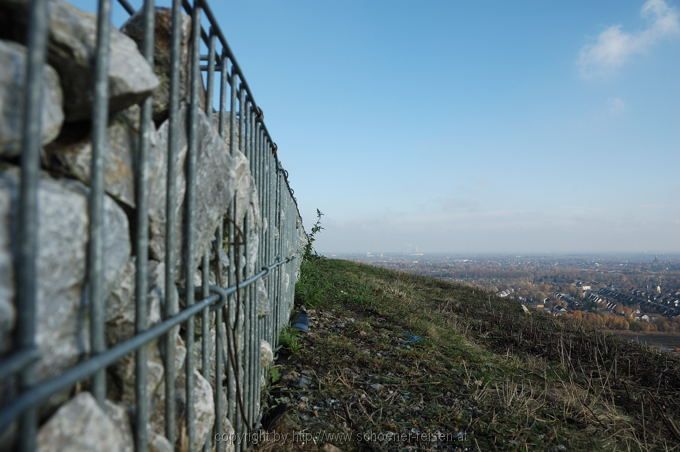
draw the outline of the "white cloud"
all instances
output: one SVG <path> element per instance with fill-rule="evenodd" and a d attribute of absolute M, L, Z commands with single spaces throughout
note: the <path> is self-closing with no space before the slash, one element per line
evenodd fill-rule
<path fill-rule="evenodd" d="M 611 114 L 616 115 L 624 113 L 626 109 L 626 105 L 622 98 L 617 97 L 613 97 L 608 100 L 608 109 Z"/>
<path fill-rule="evenodd" d="M 582 77 L 589 78 L 607 75 L 624 65 L 632 56 L 644 53 L 660 40 L 680 34 L 680 16 L 675 8 L 669 5 L 666 0 L 646 0 L 641 9 L 641 15 L 648 23 L 646 28 L 637 32 L 625 32 L 620 25 L 614 25 L 607 28 L 599 34 L 595 41 L 584 46 L 579 53 L 578 64 Z"/>

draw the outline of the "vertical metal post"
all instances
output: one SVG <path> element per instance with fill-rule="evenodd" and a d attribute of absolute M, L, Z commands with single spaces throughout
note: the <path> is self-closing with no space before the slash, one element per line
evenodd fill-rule
<path fill-rule="evenodd" d="M 211 125 L 213 118 L 213 107 L 214 85 L 214 78 L 216 62 L 216 40 L 217 38 L 212 27 L 211 26 L 209 35 L 208 68 L 206 82 L 206 97 L 205 112 L 210 120 Z"/>
<path fill-rule="evenodd" d="M 147 287 L 148 261 L 148 210 L 147 187 L 147 167 L 146 162 L 149 151 L 152 130 L 151 126 L 153 105 L 153 98 L 149 97 L 142 102 L 139 132 L 139 148 L 136 158 L 135 187 L 136 222 L 136 248 L 135 299 L 135 330 L 137 334 L 145 330 L 148 325 Z M 144 345 L 135 352 L 135 398 L 136 402 L 135 419 L 135 451 L 142 452 L 147 451 L 148 437 L 147 427 L 149 416 L 149 407 L 147 389 L 147 373 L 148 345 Z M 144 34 L 141 52 L 152 68 L 154 63 L 154 0 L 145 0 L 143 7 Z"/>
<path fill-rule="evenodd" d="M 267 153 L 268 169 L 267 187 L 268 199 L 267 206 L 268 214 L 269 234 L 267 246 L 268 250 L 268 264 L 273 263 L 275 258 L 273 244 L 274 239 L 273 220 L 274 220 L 273 209 L 275 201 L 274 177 L 275 171 L 273 152 L 273 146 Z M 270 295 L 269 300 L 269 310 L 271 314 L 268 319 L 268 343 L 274 344 L 273 336 L 274 336 L 273 325 L 275 290 L 275 286 L 272 273 L 268 277 L 269 291 Z"/>
<path fill-rule="evenodd" d="M 273 224 L 272 237 L 272 261 L 274 262 L 278 260 L 277 237 L 278 232 L 276 228 L 278 227 L 277 222 L 278 217 L 277 213 L 278 201 L 278 164 L 276 154 L 272 152 L 272 190 L 273 194 L 272 205 L 272 220 Z M 276 322 L 277 300 L 278 295 L 277 272 L 278 268 L 272 272 L 271 278 L 274 294 L 272 302 L 273 303 L 272 310 L 274 314 L 272 317 L 272 344 L 276 344 L 277 340 Z"/>
<path fill-rule="evenodd" d="M 254 348 L 254 369 L 253 373 L 255 392 L 255 399 L 253 405 L 253 419 L 256 426 L 259 424 L 259 417 L 258 400 L 261 395 L 261 383 L 262 370 L 260 366 L 260 333 L 259 308 L 259 292 L 258 287 L 256 284 L 254 290 L 255 291 L 254 304 Z M 259 113 L 257 119 L 255 117 L 253 138 L 254 142 L 253 149 L 253 175 L 259 200 L 260 193 L 258 183 L 258 179 L 260 174 L 258 165 L 260 160 L 261 134 L 261 118 Z M 260 252 L 262 245 L 262 219 L 260 214 L 260 227 L 258 231 L 258 252 L 256 262 L 256 271 L 262 268 L 261 254 Z M 258 202 L 258 208 L 261 203 Z"/>
<path fill-rule="evenodd" d="M 269 238 L 268 242 L 269 262 L 274 263 L 276 258 L 274 246 L 275 236 L 274 225 L 275 227 L 275 213 L 276 193 L 274 181 L 275 179 L 276 169 L 273 143 L 272 147 L 267 154 L 269 168 L 268 187 L 269 198 L 268 205 L 269 229 Z M 269 301 L 271 314 L 269 317 L 269 335 L 268 340 L 272 346 L 275 342 L 274 320 L 275 312 L 275 288 L 274 271 L 268 276 L 270 291 L 270 296 Z"/>
<path fill-rule="evenodd" d="M 235 225 L 237 208 L 236 201 L 237 197 L 235 193 L 228 213 L 229 221 L 228 227 L 229 247 L 229 268 L 228 283 L 231 287 L 235 282 L 236 278 L 235 267 L 235 254 L 237 251 L 235 245 L 235 235 L 236 229 Z M 235 66 L 232 65 L 231 75 L 229 79 L 230 85 L 230 111 L 229 150 L 232 157 L 236 152 L 236 111 L 237 91 L 236 84 L 237 76 Z M 236 373 L 234 364 L 227 356 L 227 414 L 235 433 L 237 428 L 236 415 L 236 393 L 235 386 L 236 382 L 235 377 Z M 227 346 L 228 350 L 235 350 L 235 345 L 232 340 L 234 326 L 236 321 L 234 302 L 235 298 L 233 295 L 228 298 L 228 315 Z"/>
<path fill-rule="evenodd" d="M 269 146 L 269 142 L 267 139 L 263 150 L 262 161 L 262 173 L 263 211 L 263 223 L 267 226 L 264 232 L 263 249 L 264 266 L 270 265 L 269 244 L 271 227 L 269 215 L 269 159 L 268 154 Z M 269 320 L 271 316 L 271 310 L 269 309 L 270 299 L 271 298 L 270 289 L 271 288 L 269 275 L 267 275 L 264 280 L 266 291 L 267 289 L 267 307 L 268 314 L 263 320 L 263 334 L 266 341 L 270 341 L 268 332 Z"/>
<path fill-rule="evenodd" d="M 276 163 L 277 167 L 276 174 L 277 195 L 276 204 L 276 217 L 277 231 L 275 244 L 277 256 L 277 260 L 283 258 L 281 246 L 282 241 L 281 228 L 282 211 L 281 210 L 282 186 L 282 173 L 277 156 Z M 281 305 L 281 284 L 282 280 L 281 275 L 282 267 L 277 267 L 275 276 L 276 278 L 276 298 L 275 302 L 276 308 L 275 326 L 274 345 L 275 347 L 278 343 L 278 338 L 280 317 Z"/>
<path fill-rule="evenodd" d="M 166 297 L 164 317 L 169 318 L 177 312 L 178 308 L 175 286 L 175 243 L 177 214 L 176 210 L 177 198 L 177 157 L 179 150 L 179 95 L 181 82 L 180 77 L 181 51 L 180 47 L 181 31 L 181 0 L 173 0 L 172 7 L 170 87 L 169 100 L 169 131 L 167 157 L 166 201 L 165 248 L 165 288 L 164 292 Z M 173 447 L 176 442 L 176 415 L 175 392 L 176 369 L 175 365 L 177 328 L 173 328 L 165 337 L 164 345 L 165 359 L 165 435 Z"/>
<path fill-rule="evenodd" d="M 259 185 L 259 189 L 261 193 L 261 207 L 263 227 L 262 240 L 262 251 L 261 253 L 263 266 L 269 265 L 267 252 L 268 234 L 269 227 L 268 222 L 266 200 L 267 200 L 266 185 L 266 181 L 267 173 L 266 169 L 267 163 L 267 151 L 269 144 L 267 136 L 263 133 L 263 141 L 260 153 L 261 158 L 260 165 L 261 171 Z M 267 340 L 266 330 L 269 313 L 267 310 L 267 314 L 263 318 L 261 324 L 262 324 L 261 339 Z M 268 308 L 269 293 L 268 292 L 268 279 L 266 276 L 263 282 L 265 286 L 265 291 L 267 291 L 267 296 L 265 309 Z"/>
<path fill-rule="evenodd" d="M 273 180 L 274 201 L 273 202 L 273 227 L 272 242 L 274 260 L 278 260 L 278 249 L 277 245 L 278 241 L 278 209 L 279 199 L 278 180 L 279 176 L 278 163 L 274 155 L 273 160 L 274 169 Z M 272 346 L 275 347 L 278 337 L 277 323 L 278 309 L 278 268 L 272 272 L 273 299 L 272 332 Z"/>
<path fill-rule="evenodd" d="M 235 425 L 235 429 L 237 436 L 236 449 L 240 450 L 244 447 L 242 435 L 245 434 L 245 420 L 241 409 L 244 402 L 244 384 L 242 360 L 239 359 L 241 347 L 242 344 L 236 342 L 235 345 L 236 354 L 235 358 L 236 370 L 237 402 L 239 405 L 236 410 Z M 245 92 L 242 82 L 239 87 L 239 110 L 238 119 L 239 143 L 238 147 L 243 151 L 244 145 L 244 138 Z M 244 274 L 241 268 L 241 264 L 247 244 L 245 238 L 245 217 L 242 222 L 241 230 L 236 232 L 242 236 L 239 240 L 239 244 L 244 245 L 236 248 L 235 252 L 238 253 L 237 266 L 235 269 L 238 275 L 237 281 L 242 280 Z M 238 313 L 236 320 L 237 332 L 235 335 L 237 339 L 243 334 L 243 324 L 241 320 L 241 315 L 243 311 L 243 290 L 238 288 L 236 298 L 236 309 Z M 238 222 L 243 219 L 236 217 L 234 221 Z M 234 213 L 238 213 L 237 208 Z"/>
<path fill-rule="evenodd" d="M 220 58 L 220 63 L 219 67 L 220 73 L 220 88 L 219 99 L 218 122 L 218 132 L 223 139 L 226 138 L 225 128 L 226 126 L 225 120 L 226 106 L 228 75 L 227 69 L 228 59 L 222 55 Z"/>
<path fill-rule="evenodd" d="M 244 418 L 243 420 L 244 428 L 243 433 L 249 432 L 250 422 L 248 415 L 248 400 L 250 400 L 250 343 L 250 305 L 249 301 L 250 293 L 250 286 L 243 289 L 241 296 L 241 301 L 243 309 L 243 395 Z M 250 102 L 245 96 L 245 90 L 241 89 L 241 97 L 243 109 L 241 111 L 241 127 L 242 132 L 241 139 L 241 147 L 247 159 L 249 157 L 250 150 L 248 144 L 248 137 L 250 133 L 248 126 L 248 112 L 250 109 Z M 249 245 L 248 235 L 250 232 L 250 217 L 248 209 L 248 201 L 246 201 L 245 208 L 245 215 L 243 219 L 243 272 L 241 278 L 244 279 L 248 277 L 248 270 L 250 258 L 248 251 Z M 243 447 L 247 447 L 247 441 L 243 440 Z"/>
<path fill-rule="evenodd" d="M 285 181 L 285 172 L 281 167 L 281 193 L 280 214 L 281 218 L 280 223 L 280 255 L 282 260 L 287 259 L 286 249 L 285 245 L 286 241 L 286 226 L 287 214 L 286 210 L 287 202 L 287 196 Z M 287 292 L 284 283 L 287 264 L 285 264 L 280 267 L 280 286 L 281 294 L 279 304 L 278 325 L 279 331 L 283 326 L 283 319 L 286 311 L 287 299 Z"/>
<path fill-rule="evenodd" d="M 215 53 L 216 37 L 211 26 L 209 37 L 208 68 L 206 83 L 206 97 L 205 112 L 211 125 L 213 124 L 213 107 L 215 60 Z M 207 380 L 210 376 L 210 361 L 209 334 L 210 310 L 206 307 L 201 314 L 201 372 Z M 202 298 L 206 298 L 210 295 L 209 286 L 209 271 L 210 249 L 202 257 L 201 273 L 202 279 Z M 206 452 L 210 449 L 212 435 L 210 435 L 203 448 Z"/>
<path fill-rule="evenodd" d="M 285 177 L 285 172 L 282 168 L 282 191 L 281 210 L 282 214 L 281 227 L 281 255 L 284 260 L 288 258 L 286 243 L 288 228 L 287 230 L 288 214 L 287 208 L 288 206 L 288 191 L 286 190 Z M 280 304 L 279 317 L 279 328 L 283 328 L 285 316 L 287 311 L 288 295 L 288 291 L 284 284 L 289 264 L 287 263 L 281 266 L 281 288 L 282 292 Z"/>
<path fill-rule="evenodd" d="M 254 371 L 255 355 L 255 294 L 255 284 L 248 286 L 248 299 L 247 297 L 248 309 L 246 310 L 248 317 L 248 348 L 247 352 L 248 360 L 248 397 L 247 401 L 248 405 L 248 423 L 252 432 L 255 428 L 255 419 L 253 415 L 253 401 L 255 397 L 255 375 Z M 250 168 L 253 169 L 253 156 L 255 152 L 253 137 L 254 133 L 253 120 L 255 108 L 254 104 L 250 103 L 246 112 L 246 128 L 248 132 L 246 135 L 246 142 L 247 154 Z M 249 226 L 251 229 L 255 227 L 255 221 L 251 214 L 249 214 L 250 220 Z M 255 268 L 255 262 L 248 263 Z M 247 210 L 250 212 L 250 202 Z M 251 242 L 250 247 L 255 246 Z M 250 261 L 250 254 L 248 258 Z"/>
<path fill-rule="evenodd" d="M 260 395 L 260 378 L 261 378 L 259 354 L 260 345 L 259 332 L 259 292 L 257 282 L 254 287 L 253 312 L 253 324 L 254 330 L 253 334 L 254 342 L 254 366 L 253 377 L 254 391 L 256 395 L 255 402 Z M 259 155 L 259 141 L 260 129 L 259 116 L 254 117 L 253 140 L 253 159 L 251 163 L 252 173 L 256 191 L 259 198 L 259 189 L 257 183 L 257 179 L 259 175 L 258 169 Z M 260 258 L 260 250 L 262 245 L 261 238 L 261 221 L 257 233 L 258 252 L 256 256 L 255 265 L 255 270 L 259 271 L 262 266 Z M 253 411 L 253 423 L 256 429 L 259 420 L 257 415 L 257 411 L 254 406 Z M 259 199 L 258 200 L 258 208 L 259 206 Z"/>
<path fill-rule="evenodd" d="M 224 450 L 224 441 L 221 440 L 223 435 L 222 420 L 225 415 L 222 399 L 223 390 L 222 383 L 222 376 L 224 371 L 222 358 L 225 345 L 222 340 L 222 328 L 224 328 L 223 321 L 222 308 L 217 308 L 215 315 L 215 329 L 216 333 L 215 348 L 215 373 L 214 377 L 215 399 L 215 424 L 214 429 L 215 435 L 218 439 L 215 443 L 215 447 L 218 452 Z M 220 65 L 220 92 L 218 129 L 221 137 L 225 139 L 225 120 L 226 100 L 227 80 L 228 76 L 227 69 L 227 58 L 222 57 Z M 216 239 L 216 246 L 215 253 L 217 262 L 216 277 L 218 284 L 223 284 L 221 255 L 224 237 L 223 220 L 219 223 Z M 230 218 L 229 209 L 227 213 L 227 218 Z"/>
<path fill-rule="evenodd" d="M 292 214 L 291 205 L 290 191 L 286 190 L 286 221 L 285 236 L 286 240 L 285 247 L 286 247 L 285 256 L 290 257 L 292 253 L 290 249 L 290 235 Z M 288 284 L 286 296 L 286 306 L 284 316 L 282 320 L 282 325 L 287 325 L 290 314 L 290 308 L 291 296 L 290 287 L 294 284 L 290 274 L 290 270 L 292 267 L 292 262 L 288 262 L 285 266 L 285 271 L 288 278 Z"/>
<path fill-rule="evenodd" d="M 190 75 L 190 103 L 188 125 L 188 148 L 185 165 L 186 188 L 184 204 L 184 221 L 183 242 L 184 248 L 183 257 L 186 306 L 192 306 L 194 302 L 194 265 L 193 260 L 194 244 L 193 240 L 195 175 L 196 163 L 198 156 L 198 141 L 199 88 L 201 84 L 200 63 L 200 18 L 201 12 L 199 0 L 194 0 L 191 21 L 192 25 Z M 194 364 L 193 353 L 195 320 L 192 318 L 187 321 L 186 331 L 185 386 L 186 396 L 185 417 L 188 442 L 191 448 L 195 438 L 194 411 Z"/>
<path fill-rule="evenodd" d="M 96 44 L 97 50 L 94 63 L 94 75 L 92 125 L 92 154 L 90 172 L 91 183 L 88 206 L 89 214 L 88 273 L 88 295 L 90 306 L 90 346 L 92 355 L 103 352 L 106 347 L 104 331 L 105 319 L 103 301 L 103 227 L 104 182 L 103 175 L 104 155 L 107 151 L 108 95 L 108 81 L 111 4 L 109 0 L 99 0 L 97 15 L 97 33 Z M 100 404 L 104 403 L 106 392 L 105 369 L 100 369 L 93 375 L 92 391 L 95 398 Z"/>
<path fill-rule="evenodd" d="M 43 77 L 47 38 L 48 12 L 48 0 L 32 0 L 29 11 L 28 50 L 26 65 L 23 120 L 22 125 L 22 148 L 18 215 L 17 244 L 18 252 L 15 268 L 17 307 L 20 313 L 17 324 L 17 345 L 21 351 L 35 350 L 37 279 L 36 265 L 38 246 L 38 193 L 42 119 Z M 32 406 L 24 412 L 19 419 L 19 449 L 24 452 L 34 450 L 36 446 L 37 408 Z M 24 393 L 34 384 L 34 366 L 28 363 L 19 374 L 19 390 Z"/>
<path fill-rule="evenodd" d="M 258 375 L 255 358 L 256 352 L 256 306 L 256 285 L 249 286 L 249 308 L 248 310 L 250 322 L 249 341 L 249 384 L 250 388 L 249 411 L 251 429 L 255 430 L 255 401 L 258 395 L 256 388 L 256 378 Z M 250 132 L 248 136 L 251 176 L 254 171 L 255 139 L 255 107 L 253 103 L 249 111 L 249 117 L 248 124 Z M 252 227 L 256 226 L 253 219 Z M 257 271 L 257 266 L 253 266 Z"/>

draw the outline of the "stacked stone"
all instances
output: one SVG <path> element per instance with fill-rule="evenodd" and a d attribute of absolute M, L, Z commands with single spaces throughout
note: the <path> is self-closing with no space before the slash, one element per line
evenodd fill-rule
<path fill-rule="evenodd" d="M 86 290 L 87 204 L 90 183 L 92 86 L 96 38 L 96 17 L 59 0 L 50 0 L 47 63 L 43 74 L 41 174 L 38 188 L 37 327 L 36 343 L 41 357 L 35 369 L 38 381 L 56 375 L 88 356 L 89 348 Z M 165 271 L 166 188 L 169 124 L 170 10 L 157 8 L 154 67 L 150 67 L 138 50 L 142 37 L 142 18 L 134 15 L 120 30 L 112 29 L 109 71 L 109 121 L 104 166 L 103 277 L 105 294 L 107 342 L 110 346 L 134 336 L 134 303 L 135 251 L 132 245 L 135 211 L 134 169 L 139 143 L 140 102 L 153 95 L 153 124 L 146 164 L 149 201 L 149 268 L 148 323 L 160 322 L 166 297 L 164 277 Z M 0 0 L 0 357 L 12 351 L 16 317 L 13 263 L 16 244 L 11 240 L 18 225 L 17 213 L 26 55 L 25 41 L 29 0 Z M 197 125 L 199 140 L 196 164 L 192 268 L 198 273 L 202 255 L 209 253 L 212 266 L 229 270 L 225 252 L 212 252 L 215 229 L 226 219 L 228 207 L 236 195 L 235 222 L 249 215 L 248 274 L 253 273 L 261 222 L 256 187 L 243 151 L 229 152 L 229 130 L 221 137 L 213 119 L 200 108 Z M 134 360 L 132 354 L 109 368 L 106 409 L 98 405 L 83 386 L 52 398 L 42 407 L 39 446 L 42 450 L 93 450 L 104 444 L 118 450 L 132 450 L 131 417 L 134 407 Z M 163 435 L 164 365 L 158 344 L 152 343 L 148 356 L 148 393 L 150 397 L 150 449 L 171 451 L 172 446 Z M 191 448 L 198 449 L 207 440 L 214 423 L 214 368 L 195 372 L 196 442 Z M 186 129 L 180 126 L 176 181 L 178 189 L 175 266 L 180 288 L 187 275 L 182 275 L 181 252 L 185 181 L 184 163 L 188 148 Z M 190 19 L 183 15 L 180 124 L 184 124 L 188 109 L 188 66 Z M 187 351 L 180 332 L 176 337 L 177 401 L 177 432 L 182 432 L 185 397 L 183 367 Z M 17 395 L 14 381 L 0 382 L 0 406 Z M 0 439 L 0 449 L 10 448 L 16 432 L 8 431 Z M 258 305 L 267 306 L 265 286 L 258 284 Z M 232 431 L 229 421 L 224 419 L 223 432 Z M 214 324 L 209 328 L 212 345 L 216 334 Z M 200 346 L 189 352 L 199 354 Z"/>

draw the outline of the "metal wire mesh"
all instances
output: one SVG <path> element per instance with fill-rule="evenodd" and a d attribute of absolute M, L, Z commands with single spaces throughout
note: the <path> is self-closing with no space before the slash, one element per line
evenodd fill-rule
<path fill-rule="evenodd" d="M 162 321 L 149 326 L 147 301 L 149 261 L 147 162 L 153 103 L 151 96 L 142 102 L 138 126 L 140 144 L 135 164 L 135 335 L 107 349 L 102 263 L 104 172 L 109 114 L 108 64 L 113 0 L 98 0 L 96 57 L 93 62 L 93 82 L 91 187 L 88 204 L 89 232 L 86 288 L 89 306 L 91 356 L 55 376 L 37 382 L 33 368 L 40 359 L 35 340 L 36 333 L 38 201 L 42 84 L 40 78 L 45 64 L 48 35 L 48 0 L 31 0 L 28 20 L 27 59 L 19 199 L 15 262 L 17 322 L 14 348 L 0 363 L 1 378 L 16 377 L 19 386 L 16 395 L 0 408 L 0 433 L 16 423 L 19 450 L 35 450 L 39 407 L 51 396 L 84 381 L 100 405 L 106 398 L 106 368 L 132 353 L 135 358 L 134 444 L 137 451 L 147 451 L 149 439 L 148 344 L 158 338 L 165 352 L 165 401 L 176 400 L 176 335 L 180 325 L 184 325 L 187 354 L 185 360 L 186 433 L 190 446 L 196 434 L 192 398 L 196 366 L 207 376 L 214 364 L 213 382 L 215 409 L 214 435 L 222 435 L 222 419 L 226 416 L 235 428 L 238 449 L 246 447 L 242 434 L 258 428 L 261 384 L 260 340 L 274 344 L 293 305 L 294 284 L 283 284 L 294 280 L 302 222 L 297 205 L 276 153 L 276 145 L 269 134 L 249 86 L 206 0 L 173 0 L 169 89 L 169 135 L 167 153 L 164 308 Z M 195 289 L 193 277 L 184 277 L 183 310 L 175 296 L 178 277 L 174 263 L 180 255 L 183 275 L 194 275 L 194 202 L 198 151 L 198 118 L 201 90 L 205 91 L 205 113 L 216 116 L 219 134 L 228 139 L 230 155 L 239 149 L 246 155 L 257 191 L 262 224 L 269 226 L 255 229 L 259 246 L 254 262 L 248 262 L 248 239 L 255 220 L 249 210 L 239 219 L 236 194 L 228 207 L 227 222 L 221 222 L 215 234 L 212 253 L 227 255 L 227 275 L 219 265 L 215 272 L 216 284 L 209 284 L 210 250 L 201 258 L 201 287 Z M 153 66 L 155 5 L 153 0 L 144 0 L 138 10 L 126 0 L 117 1 L 128 14 L 141 14 L 145 29 L 140 50 L 145 59 Z M 191 24 L 189 80 L 181 80 L 180 14 L 190 15 Z M 180 128 L 186 127 L 188 149 L 185 163 L 186 191 L 179 200 L 176 176 L 181 169 L 176 166 Z M 178 440 L 176 403 L 165 403 L 165 435 L 173 446 Z M 269 295 L 266 317 L 258 312 L 257 282 L 263 280 Z M 180 120 L 180 89 L 189 93 L 187 122 Z M 201 362 L 194 362 L 192 350 L 195 336 L 200 340 Z M 183 206 L 183 231 L 176 230 L 178 202 Z M 211 443 L 212 434 L 202 448 L 223 450 L 224 442 Z M 174 240 L 181 231 L 182 246 L 179 250 Z M 200 331 L 194 331 L 195 318 L 201 318 Z M 210 339 L 209 328 L 213 323 L 216 338 Z"/>

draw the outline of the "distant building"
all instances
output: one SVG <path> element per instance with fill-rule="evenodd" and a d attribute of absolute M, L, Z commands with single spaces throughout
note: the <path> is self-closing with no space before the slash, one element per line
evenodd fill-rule
<path fill-rule="evenodd" d="M 558 305 L 552 309 L 553 315 L 558 316 L 563 314 L 567 312 L 567 309 L 562 306 Z"/>

